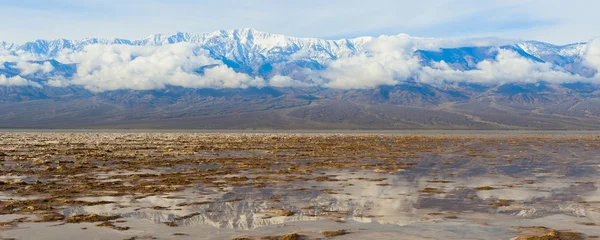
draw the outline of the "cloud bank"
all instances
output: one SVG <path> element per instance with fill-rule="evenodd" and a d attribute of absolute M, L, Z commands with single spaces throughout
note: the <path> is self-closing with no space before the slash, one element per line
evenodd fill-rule
<path fill-rule="evenodd" d="M 35 82 L 30 81 L 20 76 L 7 77 L 6 75 L 2 74 L 0 74 L 0 85 L 9 86 L 27 86 L 42 87 L 41 85 Z"/>
<path fill-rule="evenodd" d="M 20 75 L 25 75 L 23 76 L 31 75 L 35 74 L 39 72 L 46 74 L 47 74 L 54 70 L 54 68 L 51 64 L 50 62 L 45 62 L 41 64 L 22 61 L 16 63 L 16 68 L 20 70 Z"/>
<path fill-rule="evenodd" d="M 328 64 L 326 69 L 320 72 L 320 78 L 324 78 L 327 83 L 323 84 L 327 87 L 345 89 L 360 88 L 370 88 L 382 85 L 394 85 L 403 80 L 410 78 L 420 65 L 418 59 L 412 56 L 415 46 L 413 39 L 408 36 L 402 35 L 397 36 L 383 36 L 366 45 L 364 50 L 356 56 L 335 60 Z"/>
<path fill-rule="evenodd" d="M 208 54 L 193 44 L 185 43 L 180 43 L 156 47 L 147 47 L 120 45 L 90 45 L 80 52 L 64 52 L 57 58 L 60 62 L 77 64 L 77 71 L 68 84 L 81 85 L 92 91 L 101 91 L 123 89 L 143 90 L 160 89 L 168 85 L 195 88 L 236 88 L 261 87 L 266 85 L 265 81 L 258 77 L 251 77 L 246 74 L 238 73 L 224 65 L 219 61 L 207 57 Z M 195 71 L 203 66 L 212 66 L 203 70 L 202 76 Z"/>
<path fill-rule="evenodd" d="M 40 59 L 36 56 L 30 53 L 18 52 L 14 52 L 2 49 L 0 49 L 0 69 L 4 69 L 5 67 L 5 63 L 10 62 L 24 62 L 37 60 Z"/>
<path fill-rule="evenodd" d="M 543 81 L 552 83 L 583 82 L 600 82 L 597 75 L 593 78 L 588 78 L 575 74 L 570 73 L 563 69 L 546 62 L 539 62 L 526 58 L 511 50 L 492 47 L 493 51 L 497 52 L 495 58 L 484 60 L 476 64 L 476 69 L 466 71 L 454 69 L 444 61 L 434 62 L 427 66 L 422 65 L 421 60 L 413 53 L 417 50 L 429 49 L 452 48 L 460 46 L 494 46 L 494 41 L 484 41 L 480 43 L 474 40 L 464 42 L 444 40 L 438 41 L 430 39 L 418 39 L 405 35 L 383 36 L 376 39 L 366 45 L 364 50 L 355 56 L 335 60 L 330 62 L 324 70 L 313 73 L 313 78 L 327 87 L 343 89 L 354 89 L 371 88 L 383 85 L 394 85 L 409 81 L 413 81 L 430 84 L 440 84 L 446 82 L 467 82 L 487 84 L 499 84 L 512 82 L 521 83 L 533 83 Z M 593 40 L 589 45 L 585 61 L 596 70 L 600 70 L 600 40 Z"/>
<path fill-rule="evenodd" d="M 295 80 L 292 78 L 288 76 L 276 75 L 269 80 L 269 85 L 275 87 L 308 87 L 316 85 L 313 83 L 308 83 L 297 80 Z"/>
<path fill-rule="evenodd" d="M 436 84 L 444 81 L 455 82 L 489 83 L 498 84 L 511 82 L 526 83 L 534 83 L 542 81 L 553 83 L 562 83 L 580 81 L 590 81 L 593 79 L 588 79 L 581 76 L 572 74 L 560 69 L 556 69 L 551 63 L 542 63 L 521 57 L 518 53 L 510 50 L 499 49 L 498 54 L 494 60 L 485 60 L 477 64 L 476 69 L 468 71 L 461 71 L 453 69 L 444 61 L 435 63 L 433 67 L 427 66 L 422 68 L 419 74 L 418 79 L 422 82 Z"/>
<path fill-rule="evenodd" d="M 598 74 L 597 72 L 595 78 L 600 78 L 600 38 L 592 40 L 588 43 L 585 58 L 585 63 L 589 66 L 598 71 Z"/>

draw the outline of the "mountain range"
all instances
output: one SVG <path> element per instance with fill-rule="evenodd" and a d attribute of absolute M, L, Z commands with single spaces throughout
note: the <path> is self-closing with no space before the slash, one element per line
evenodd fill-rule
<path fill-rule="evenodd" d="M 577 43 L 561 46 L 535 41 L 514 41 L 489 39 L 467 40 L 462 42 L 411 37 L 407 35 L 331 40 L 291 37 L 248 29 L 235 29 L 202 34 L 188 33 L 158 34 L 139 40 L 90 38 L 81 40 L 38 40 L 21 44 L 0 42 L 0 128 L 138 128 L 267 129 L 600 129 L 600 88 L 597 84 L 598 69 L 588 62 L 589 43 Z M 232 71 L 210 77 L 211 82 L 223 82 L 224 86 L 176 84 L 180 78 L 199 77 L 190 81 L 203 81 L 219 66 Z M 145 76 L 141 63 L 173 80 L 161 82 L 163 75 Z M 224 78 L 233 74 L 235 79 L 250 79 L 243 85 L 231 87 Z M 445 73 L 434 81 L 421 80 L 424 72 Z M 190 43 L 191 49 L 170 49 L 165 53 L 157 48 Z M 519 73 L 524 65 L 536 71 L 530 80 L 527 73 L 512 76 L 513 72 Z M 92 81 L 112 80 L 116 76 L 118 81 L 103 85 L 86 86 Z M 107 48 L 91 49 L 95 46 L 114 46 L 122 48 L 106 56 Z M 493 77 L 486 81 L 478 81 L 489 69 Z M 137 85 L 118 85 L 129 80 L 142 82 Z M 286 78 L 285 84 L 275 84 L 274 79 Z M 349 82 L 330 84 L 338 77 Z M 111 69 L 131 75 L 112 75 Z M 112 64 L 113 58 L 128 69 Z M 89 54 L 106 54 L 92 59 Z M 393 81 L 378 81 L 389 76 Z M 153 61 L 135 62 L 144 58 Z M 377 83 L 360 85 L 371 80 Z"/>
<path fill-rule="evenodd" d="M 211 57 L 221 60 L 226 64 L 234 68 L 239 68 L 253 74 L 268 74 L 260 69 L 270 68 L 270 64 L 289 62 L 290 56 L 302 54 L 301 58 L 295 59 L 297 65 L 306 60 L 305 66 L 316 68 L 323 68 L 328 61 L 355 55 L 361 52 L 368 43 L 372 42 L 376 38 L 370 37 L 363 37 L 351 39 L 333 40 L 327 40 L 315 38 L 300 38 L 262 32 L 254 29 L 238 29 L 234 30 L 223 30 L 204 34 L 179 32 L 172 34 L 161 34 L 151 35 L 141 40 L 87 38 L 80 40 L 57 39 L 53 40 L 40 40 L 19 44 L 0 42 L 0 50 L 16 53 L 29 53 L 45 59 L 54 59 L 64 50 L 79 51 L 90 45 L 120 45 L 143 46 L 160 46 L 178 43 L 190 43 L 197 44 L 203 49 L 209 52 Z M 538 61 L 548 62 L 564 68 L 569 72 L 590 75 L 595 71 L 581 66 L 587 43 L 577 43 L 561 46 L 535 41 L 524 41 L 498 47 L 514 50 L 524 57 Z M 473 47 L 446 48 L 431 50 L 417 50 L 416 54 L 420 56 L 424 62 L 438 61 L 443 60 L 465 70 L 472 69 L 474 64 L 486 59 L 493 59 L 496 55 L 495 46 L 479 46 Z"/>

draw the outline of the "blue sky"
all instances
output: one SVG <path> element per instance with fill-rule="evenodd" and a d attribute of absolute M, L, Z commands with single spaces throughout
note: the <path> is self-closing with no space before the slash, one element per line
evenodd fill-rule
<path fill-rule="evenodd" d="M 560 44 L 584 41 L 600 36 L 596 13 L 600 6 L 600 1 L 592 0 L 441 0 L 371 0 L 367 1 L 349 0 L 254 0 L 250 1 L 234 0 L 34 0 L 3 0 L 0 4 L 0 20 L 4 23 L 0 31 L 0 41 L 20 43 L 37 39 L 100 37 L 138 39 L 154 33 L 187 32 L 208 32 L 217 30 L 249 27 L 264 31 L 302 37 L 347 38 L 356 36 L 406 33 L 413 36 L 445 38 L 495 37 L 515 39 L 531 39 Z"/>

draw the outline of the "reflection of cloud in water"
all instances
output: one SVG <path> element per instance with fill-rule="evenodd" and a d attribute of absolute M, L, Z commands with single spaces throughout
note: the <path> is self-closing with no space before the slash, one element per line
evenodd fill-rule
<path fill-rule="evenodd" d="M 591 192 L 586 193 L 581 196 L 584 201 L 600 201 L 600 189 L 596 189 L 593 191 L 589 191 Z"/>
<path fill-rule="evenodd" d="M 443 211 L 456 215 L 477 212 L 481 214 L 480 220 L 494 219 L 490 214 L 501 214 L 515 218 L 538 218 L 552 215 L 561 214 L 577 217 L 591 216 L 586 208 L 579 204 L 560 204 L 552 199 L 561 194 L 563 198 L 576 188 L 573 183 L 551 178 L 541 178 L 525 183 L 524 179 L 502 176 L 481 176 L 464 178 L 456 177 L 441 180 L 425 176 L 409 181 L 404 174 L 377 173 L 370 171 L 342 172 L 327 172 L 340 181 L 321 181 L 291 182 L 292 188 L 308 190 L 298 191 L 290 191 L 288 186 L 284 184 L 274 188 L 257 189 L 232 187 L 223 190 L 228 192 L 193 189 L 164 196 L 153 196 L 141 198 L 121 197 L 81 198 L 86 201 L 112 201 L 117 203 L 111 204 L 71 208 L 64 210 L 65 215 L 95 213 L 105 215 L 120 215 L 127 218 L 146 219 L 156 223 L 171 221 L 178 217 L 194 214 L 190 218 L 175 221 L 181 226 L 206 225 L 221 228 L 240 229 L 244 230 L 299 221 L 313 221 L 326 218 L 367 223 L 391 224 L 403 226 L 432 221 L 443 218 L 429 216 L 428 213 Z M 508 207 L 495 208 L 487 205 L 497 199 L 516 200 Z M 292 216 L 273 216 L 268 213 L 274 209 L 285 209 L 296 213 Z M 423 193 L 419 191 L 425 188 L 439 189 L 442 193 Z M 179 204 L 208 201 L 210 203 L 177 207 Z M 474 188 L 491 185 L 494 189 L 483 191 Z M 280 201 L 272 201 L 271 196 L 281 196 Z M 169 209 L 153 210 L 154 206 L 166 207 Z M 238 198 L 242 200 L 226 202 Z"/>
<path fill-rule="evenodd" d="M 522 210 L 515 215 L 526 218 L 537 218 L 557 214 L 562 214 L 571 216 L 582 217 L 587 217 L 587 211 L 582 205 L 576 204 L 560 204 L 557 206 L 533 206 Z"/>
<path fill-rule="evenodd" d="M 120 215 L 127 218 L 147 219 L 157 223 L 172 221 L 175 217 L 193 214 L 197 215 L 177 222 L 181 225 L 208 225 L 220 228 L 250 229 L 296 221 L 310 221 L 322 218 L 332 217 L 344 220 L 354 220 L 360 222 L 374 222 L 404 225 L 414 222 L 419 219 L 416 215 L 415 203 L 418 199 L 418 189 L 413 186 L 400 176 L 366 172 L 359 174 L 352 174 L 347 173 L 335 173 L 338 179 L 344 179 L 348 181 L 307 182 L 295 184 L 299 187 L 305 187 L 316 186 L 320 189 L 332 189 L 339 194 L 330 194 L 317 191 L 299 192 L 291 192 L 287 189 L 274 188 L 266 194 L 255 189 L 250 190 L 244 189 L 242 193 L 234 194 L 228 198 L 242 198 L 242 201 L 223 202 L 227 194 L 219 193 L 198 196 L 198 194 L 190 191 L 184 194 L 179 194 L 166 198 L 168 196 L 153 196 L 136 199 L 132 196 L 116 197 L 88 197 L 78 199 L 86 201 L 110 201 L 116 203 L 92 206 L 76 207 L 63 210 L 63 214 L 68 215 L 91 213 L 103 215 Z M 280 216 L 269 216 L 269 211 L 273 209 L 287 209 L 298 212 L 293 216 L 286 217 Z M 177 204 L 207 201 L 212 203 L 187 206 L 177 206 Z M 283 196 L 281 202 L 265 200 L 274 195 Z M 382 181 L 374 181 L 354 179 L 359 177 L 369 179 L 386 178 Z M 153 210 L 154 206 L 167 207 L 169 209 Z M 311 210 L 301 209 L 310 205 L 316 208 Z M 228 189 L 234 191 L 241 189 Z M 328 212 L 324 215 L 321 211 Z"/>
<path fill-rule="evenodd" d="M 438 183 L 439 179 L 435 179 L 428 177 L 423 177 L 418 180 L 420 188 L 431 187 L 435 188 L 442 187 L 446 193 L 454 190 L 467 188 L 470 189 L 475 189 L 479 187 L 491 187 L 491 190 L 480 190 L 476 191 L 477 197 L 483 200 L 496 199 L 500 199 L 521 201 L 525 201 L 540 198 L 547 198 L 552 196 L 554 191 L 559 191 L 571 187 L 573 184 L 560 179 L 554 179 L 548 178 L 532 180 L 528 183 L 523 182 L 527 179 L 522 179 L 505 176 L 476 176 L 478 177 L 458 178 L 450 178 L 442 179 L 450 182 L 442 183 Z M 444 197 L 444 195 L 439 196 Z"/>
<path fill-rule="evenodd" d="M 537 198 L 546 198 L 551 196 L 551 192 L 542 192 L 538 190 L 526 188 L 509 188 L 507 189 L 497 189 L 485 191 L 477 191 L 477 196 L 480 198 L 485 200 L 490 199 L 498 199 L 513 200 L 522 201 L 531 200 Z"/>
<path fill-rule="evenodd" d="M 419 219 L 416 216 L 416 210 L 414 206 L 418 199 L 418 189 L 412 184 L 406 181 L 403 177 L 396 175 L 379 174 L 370 172 L 361 172 L 361 174 L 336 173 L 338 179 L 349 179 L 343 184 L 349 184 L 338 194 L 324 195 L 320 195 L 311 201 L 311 205 L 317 205 L 328 211 L 348 212 L 348 217 L 357 221 L 366 222 L 376 222 L 390 224 L 407 225 Z M 334 183 L 326 182 L 321 187 L 335 187 Z M 355 178 L 378 179 L 384 178 L 387 180 L 379 181 L 372 181 Z"/>

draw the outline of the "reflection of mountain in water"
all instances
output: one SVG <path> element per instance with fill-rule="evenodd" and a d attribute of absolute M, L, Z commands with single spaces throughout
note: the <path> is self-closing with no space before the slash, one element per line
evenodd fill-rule
<path fill-rule="evenodd" d="M 179 225 L 185 226 L 194 225 L 206 225 L 218 228 L 224 228 L 248 230 L 265 226 L 282 224 L 286 222 L 309 220 L 314 220 L 317 218 L 305 216 L 301 214 L 293 216 L 287 217 L 278 216 L 274 217 L 268 217 L 262 212 L 266 212 L 265 203 L 245 202 L 235 202 L 233 203 L 218 203 L 207 205 L 205 209 L 196 208 L 198 215 L 181 220 L 174 220 L 181 215 L 158 210 L 150 210 L 128 211 L 124 213 L 120 213 L 117 211 L 97 212 L 84 207 L 71 208 L 63 211 L 63 214 L 69 215 L 95 213 L 101 215 L 119 215 L 125 218 L 146 219 L 158 224 L 169 222 L 175 222 Z"/>
<path fill-rule="evenodd" d="M 426 177 L 417 178 L 412 182 L 399 175 L 379 174 L 367 171 L 361 174 L 335 173 L 336 178 L 343 181 L 307 182 L 294 182 L 294 187 L 308 189 L 292 191 L 285 187 L 269 189 L 250 189 L 246 188 L 232 189 L 230 193 L 219 193 L 210 199 L 221 199 L 207 204 L 177 206 L 178 204 L 195 202 L 207 196 L 196 196 L 192 193 L 188 193 L 180 199 L 176 198 L 149 197 L 144 199 L 123 198 L 114 204 L 70 208 L 63 211 L 65 215 L 93 213 L 104 215 L 119 215 L 125 218 L 147 219 L 156 223 L 174 222 L 181 226 L 206 225 L 222 228 L 239 229 L 246 230 L 298 221 L 311 221 L 322 219 L 363 222 L 371 222 L 404 226 L 428 219 L 430 213 L 443 212 L 456 215 L 465 212 L 488 214 L 503 214 L 520 218 L 538 218 L 558 214 L 580 217 L 591 217 L 584 206 L 565 202 L 578 200 L 574 196 L 569 198 L 568 193 L 577 192 L 578 195 L 591 191 L 596 191 L 594 187 L 555 182 L 550 180 L 524 186 L 515 186 L 503 189 L 494 189 L 486 191 L 478 191 L 473 188 L 485 184 L 495 186 L 512 185 L 521 180 L 510 177 L 482 177 L 456 178 L 442 184 Z M 490 206 L 499 199 L 510 200 L 514 203 L 506 206 Z M 294 212 L 293 216 L 282 216 L 273 211 L 283 209 Z M 423 192 L 425 188 L 438 189 L 438 193 Z M 154 206 L 169 207 L 164 210 L 152 210 Z M 181 219 L 182 215 L 189 217 Z M 311 185 L 317 188 L 310 189 Z"/>

